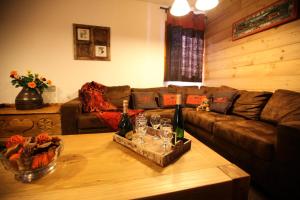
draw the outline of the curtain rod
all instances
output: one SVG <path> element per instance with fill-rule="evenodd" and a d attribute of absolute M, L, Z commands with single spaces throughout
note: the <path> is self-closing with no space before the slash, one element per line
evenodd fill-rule
<path fill-rule="evenodd" d="M 163 10 L 167 13 L 168 12 L 170 8 L 168 7 L 161 7 L 159 8 Z"/>

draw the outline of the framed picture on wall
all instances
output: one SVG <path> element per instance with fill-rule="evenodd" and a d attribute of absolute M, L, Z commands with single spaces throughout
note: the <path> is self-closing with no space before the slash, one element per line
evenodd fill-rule
<path fill-rule="evenodd" d="M 89 41 L 90 39 L 90 31 L 89 29 L 81 28 L 77 28 L 77 39 L 80 40 Z"/>
<path fill-rule="evenodd" d="M 106 46 L 104 46 L 96 45 L 95 48 L 95 56 L 98 57 L 106 57 L 107 55 L 107 50 Z"/>
<path fill-rule="evenodd" d="M 232 29 L 232 41 L 254 34 L 288 22 L 294 20 L 298 18 L 298 9 L 297 0 L 279 0 L 264 8 L 257 11 L 246 17 L 241 19 L 233 24 Z"/>
<path fill-rule="evenodd" d="M 106 61 L 110 61 L 111 58 L 110 53 L 110 28 L 108 27 L 95 26 L 89 25 L 77 24 L 73 24 L 74 49 L 74 59 L 79 60 L 93 60 Z"/>

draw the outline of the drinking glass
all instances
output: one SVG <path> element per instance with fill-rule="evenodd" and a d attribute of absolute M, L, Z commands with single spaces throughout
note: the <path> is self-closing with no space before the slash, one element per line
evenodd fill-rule
<path fill-rule="evenodd" d="M 135 127 L 136 125 L 136 131 L 139 137 L 139 142 L 140 144 L 144 144 L 145 143 L 144 138 L 145 134 L 146 136 L 147 128 L 147 121 L 146 117 L 142 114 L 139 114 L 136 118 Z"/>
<path fill-rule="evenodd" d="M 163 147 L 165 153 L 167 151 L 167 147 L 172 145 L 170 145 L 173 135 L 173 126 L 169 123 L 165 123 L 161 125 L 161 131 L 162 131 L 161 135 L 163 142 Z"/>
<path fill-rule="evenodd" d="M 156 114 L 152 114 L 150 118 L 150 124 L 151 124 L 153 128 L 157 130 L 160 126 L 160 115 Z M 156 133 L 153 137 L 153 139 L 157 140 L 160 139 L 158 135 Z"/>
<path fill-rule="evenodd" d="M 171 119 L 167 118 L 161 118 L 160 121 L 160 126 L 161 126 L 165 124 L 171 124 Z"/>

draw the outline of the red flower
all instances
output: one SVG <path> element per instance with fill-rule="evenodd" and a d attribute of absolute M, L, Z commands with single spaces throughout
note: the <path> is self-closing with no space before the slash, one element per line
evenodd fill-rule
<path fill-rule="evenodd" d="M 19 135 L 13 135 L 15 136 L 11 136 L 6 143 L 6 148 L 12 147 L 13 146 L 17 144 L 23 144 L 25 142 L 25 138 L 23 136 Z"/>
<path fill-rule="evenodd" d="M 36 83 L 34 82 L 30 82 L 27 84 L 29 88 L 35 88 L 36 87 Z"/>
<path fill-rule="evenodd" d="M 36 138 L 38 144 L 41 144 L 51 141 L 52 137 L 47 134 L 49 133 L 40 133 Z"/>
<path fill-rule="evenodd" d="M 10 76 L 11 78 L 15 78 L 17 76 L 17 72 L 18 71 L 14 70 L 10 72 Z"/>

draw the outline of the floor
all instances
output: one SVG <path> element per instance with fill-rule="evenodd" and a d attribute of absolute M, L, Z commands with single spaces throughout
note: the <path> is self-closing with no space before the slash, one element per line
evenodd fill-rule
<path fill-rule="evenodd" d="M 272 200 L 269 198 L 262 192 L 257 188 L 255 186 L 251 185 L 250 188 L 248 196 L 248 200 Z"/>

